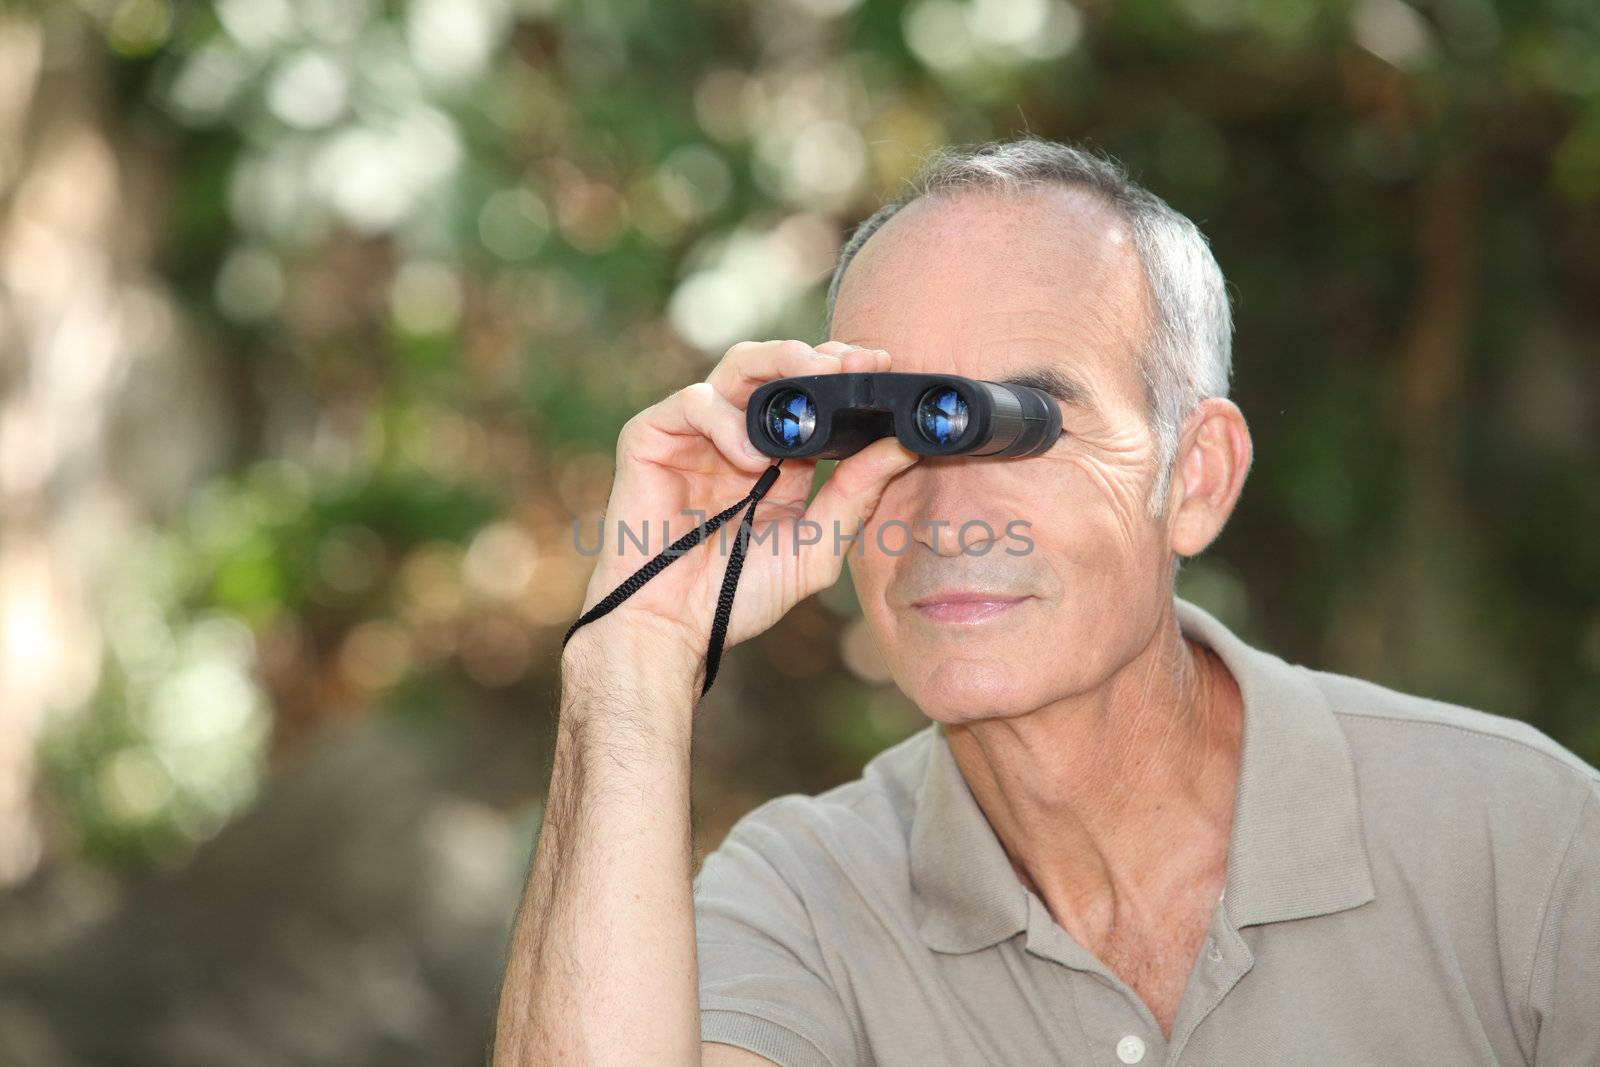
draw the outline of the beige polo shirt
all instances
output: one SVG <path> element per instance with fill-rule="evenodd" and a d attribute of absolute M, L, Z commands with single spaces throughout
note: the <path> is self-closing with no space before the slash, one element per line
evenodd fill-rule
<path fill-rule="evenodd" d="M 1179 598 L 1181 629 L 1215 650 L 1238 680 L 1244 700 L 1243 752 L 1226 882 L 1186 988 L 1169 1042 L 1137 993 L 1064 930 L 1017 877 L 935 723 L 875 756 L 858 779 L 813 797 L 793 794 L 767 801 L 740 820 L 694 878 L 703 1037 L 754 1051 L 786 1067 L 964 1064 L 1422 1065 L 1600 1065 L 1600 772 L 1525 723 L 1298 666 L 1246 645 L 1210 614 Z"/>

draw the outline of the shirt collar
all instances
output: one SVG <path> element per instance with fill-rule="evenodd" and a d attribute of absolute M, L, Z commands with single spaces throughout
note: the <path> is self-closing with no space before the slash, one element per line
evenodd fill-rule
<path fill-rule="evenodd" d="M 1181 632 L 1212 648 L 1239 683 L 1244 705 L 1243 746 L 1223 905 L 1235 927 L 1311 917 L 1355 907 L 1376 897 L 1358 807 L 1355 771 L 1346 741 L 1324 694 L 1306 670 L 1246 644 L 1212 615 L 1179 597 L 1174 601 Z M 992 945 L 1028 928 L 1028 894 L 961 774 L 940 724 L 934 724 L 910 833 L 909 858 L 912 883 L 921 911 L 920 930 L 925 943 L 942 952 L 967 952 Z"/>

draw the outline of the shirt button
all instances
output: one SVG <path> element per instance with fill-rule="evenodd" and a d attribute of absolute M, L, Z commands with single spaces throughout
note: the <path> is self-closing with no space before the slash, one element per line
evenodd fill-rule
<path fill-rule="evenodd" d="M 1145 1046 L 1141 1038 L 1131 1034 L 1123 1037 L 1116 1046 L 1116 1051 L 1119 1059 L 1126 1064 L 1132 1064 L 1140 1062 L 1144 1056 Z"/>
<path fill-rule="evenodd" d="M 1208 938 L 1207 943 L 1207 955 L 1210 960 L 1216 962 L 1222 960 L 1222 955 L 1213 938 Z"/>

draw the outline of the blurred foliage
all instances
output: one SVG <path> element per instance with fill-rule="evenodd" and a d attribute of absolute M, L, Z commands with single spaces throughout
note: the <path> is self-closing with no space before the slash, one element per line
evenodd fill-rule
<path fill-rule="evenodd" d="M 678 0 L 57 0 L 0 8 L 0 19 L 40 35 L 46 56 L 33 109 L 88 107 L 130 187 L 128 227 L 151 233 L 147 266 L 175 323 L 171 349 L 190 373 L 176 392 L 129 384 L 122 479 L 147 522 L 103 583 L 104 668 L 89 705 L 53 723 L 43 749 L 57 858 L 180 868 L 335 725 L 386 711 L 476 742 L 480 761 L 449 784 L 498 812 L 538 803 L 559 636 L 577 610 L 587 574 L 570 532 L 604 507 L 616 431 L 632 413 L 693 379 L 739 339 L 817 336 L 824 285 L 841 240 L 935 145 L 1033 133 L 1104 147 L 1209 234 L 1236 300 L 1236 398 L 1251 423 L 1258 457 L 1239 509 L 1219 543 L 1184 570 L 1181 589 L 1253 641 L 1291 659 L 1528 720 L 1600 763 L 1600 359 L 1600 7 L 1589 0 L 1201 0 L 1070 3 L 1066 0 Z M 730 658 L 697 744 L 696 815 L 707 848 L 751 804 L 780 791 L 825 789 L 925 721 L 886 681 L 845 582 Z M 150 448 L 203 413 L 214 422 L 210 446 L 176 488 L 145 486 Z M 389 1036 L 295 1053 L 308 1062 L 397 1062 L 407 1037 Z M 7 184 L 39 146 L 25 141 L 2 153 Z M 149 1059 L 185 1063 L 199 1046 L 154 1043 Z"/>

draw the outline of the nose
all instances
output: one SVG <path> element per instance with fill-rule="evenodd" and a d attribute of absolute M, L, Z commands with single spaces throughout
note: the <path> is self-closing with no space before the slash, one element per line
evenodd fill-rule
<path fill-rule="evenodd" d="M 982 555 L 988 551 L 988 546 L 999 539 L 999 533 L 993 523 L 980 518 L 969 518 L 954 520 L 930 520 L 913 526 L 913 538 L 939 556 L 951 557 L 966 554 Z"/>
<path fill-rule="evenodd" d="M 925 469 L 908 472 L 918 474 L 913 490 L 917 504 L 912 510 L 911 538 L 941 557 L 986 552 L 986 546 L 1003 535 L 1004 522 L 996 523 L 985 506 L 989 495 L 984 492 L 979 464 L 984 461 L 950 457 L 927 462 Z"/>

